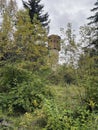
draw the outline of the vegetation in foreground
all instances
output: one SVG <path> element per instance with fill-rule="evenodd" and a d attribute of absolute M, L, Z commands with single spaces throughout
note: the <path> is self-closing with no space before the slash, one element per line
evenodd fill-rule
<path fill-rule="evenodd" d="M 20 129 L 29 130 L 73 130 L 97 130 L 98 128 L 98 115 L 93 109 L 92 113 L 88 107 L 90 104 L 88 104 L 82 100 L 80 99 L 83 98 L 83 100 L 85 96 L 84 93 L 84 88 L 79 88 L 78 86 L 68 85 L 64 87 L 58 86 L 47 86 L 45 89 L 46 95 L 41 94 L 40 96 L 42 99 L 41 103 L 37 101 L 39 101 L 39 97 L 35 97 L 35 95 L 32 100 L 32 104 L 31 108 L 33 108 L 33 111 L 27 110 L 23 113 L 20 113 L 12 111 L 1 112 L 0 115 L 4 121 L 0 127 L 2 130 L 6 129 L 10 129 L 15 130 L 13 129 L 22 130 Z M 90 102 L 93 106 L 95 105 L 91 100 Z M 80 90 L 81 92 L 81 98 L 80 95 Z M 50 95 L 47 95 L 47 93 L 49 94 L 50 92 Z M 24 100 L 24 104 L 25 106 L 25 102 Z M 18 110 L 21 112 L 20 109 Z M 29 108 L 30 110 L 30 105 Z"/>
<path fill-rule="evenodd" d="M 35 13 L 32 21 L 30 18 L 28 9 L 16 11 L 16 2 L 11 0 L 9 4 L 3 1 L 5 6 L 0 5 L 3 19 L 2 24 L 0 28 L 0 129 L 3 130 L 98 130 L 98 79 L 97 75 L 98 69 L 97 70 L 98 56 L 98 39 L 97 34 L 98 28 L 89 26 L 81 27 L 81 43 L 76 44 L 74 33 L 73 35 L 72 32 L 71 24 L 69 24 L 65 34 L 67 39 L 68 44 L 67 49 L 64 50 L 66 55 L 70 50 L 70 58 L 68 64 L 58 65 L 55 69 L 51 68 L 49 58 L 49 51 L 45 44 L 47 40 L 47 31 L 39 20 Z M 77 48 L 81 47 L 84 53 L 80 54 L 78 58 L 79 58 L 77 65 L 74 64 Z M 96 15 L 92 18 L 94 18 L 93 24 L 97 22 Z M 85 44 L 85 47 L 83 49 L 81 44 Z M 46 20 L 46 25 L 48 24 L 47 15 Z M 42 7 L 40 5 L 38 9 L 44 8 Z M 98 2 L 94 5 L 98 6 Z M 98 8 L 94 8 L 95 11 Z M 96 37 L 92 37 L 93 34 Z M 61 45 L 65 45 L 64 43 Z M 80 44 L 81 46 L 77 46 Z"/>

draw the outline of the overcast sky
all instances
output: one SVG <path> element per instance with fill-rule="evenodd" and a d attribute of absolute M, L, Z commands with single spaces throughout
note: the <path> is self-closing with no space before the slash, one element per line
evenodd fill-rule
<path fill-rule="evenodd" d="M 88 22 L 87 17 L 91 16 L 91 13 L 90 8 L 91 10 L 94 6 L 94 3 L 98 0 L 42 0 L 41 2 L 44 6 L 44 13 L 47 12 L 48 12 L 50 20 L 51 20 L 50 25 L 50 34 L 60 34 L 60 28 L 66 28 L 66 24 L 69 22 L 71 22 L 73 26 L 73 27 L 76 31 L 77 33 L 77 31 L 81 25 L 83 25 Z M 21 0 L 16 0 L 19 1 Z"/>

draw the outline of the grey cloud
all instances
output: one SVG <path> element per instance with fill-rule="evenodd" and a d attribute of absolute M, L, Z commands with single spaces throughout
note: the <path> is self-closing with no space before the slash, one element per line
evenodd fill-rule
<path fill-rule="evenodd" d="M 68 22 L 71 22 L 72 23 L 74 28 L 77 30 L 79 27 L 79 26 L 83 25 L 88 22 L 87 19 L 87 17 L 91 16 L 90 8 L 91 10 L 94 6 L 94 2 L 95 4 L 96 0 L 57 0 L 59 1 L 55 0 L 42 0 L 42 2 L 44 5 L 45 11 L 47 11 L 49 13 L 51 21 L 50 26 L 50 31 L 51 29 L 50 33 L 55 33 L 59 32 L 60 28 L 61 27 L 65 27 Z"/>
<path fill-rule="evenodd" d="M 88 22 L 87 19 L 88 17 L 92 15 L 90 11 L 90 8 L 91 10 L 94 6 L 94 2 L 95 4 L 96 0 L 42 0 L 41 2 L 44 6 L 44 12 L 48 12 L 49 13 L 49 17 L 51 21 L 50 24 L 50 33 L 60 33 L 60 28 L 62 27 L 66 27 L 66 24 L 69 22 L 71 22 L 73 26 L 73 28 L 77 31 L 80 26 L 83 25 Z M 16 0 L 19 1 L 21 0 Z M 27 1 L 29 0 L 24 0 Z"/>

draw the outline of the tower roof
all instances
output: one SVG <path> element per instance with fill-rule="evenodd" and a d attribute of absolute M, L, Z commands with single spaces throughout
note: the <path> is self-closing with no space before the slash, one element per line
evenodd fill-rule
<path fill-rule="evenodd" d="M 53 34 L 49 36 L 48 39 L 48 45 L 49 49 L 52 49 L 50 50 L 55 49 L 59 51 L 60 49 L 60 43 L 61 37 L 57 35 Z"/>
<path fill-rule="evenodd" d="M 49 38 L 56 38 L 60 39 L 62 38 L 58 35 L 52 34 L 47 37 Z"/>

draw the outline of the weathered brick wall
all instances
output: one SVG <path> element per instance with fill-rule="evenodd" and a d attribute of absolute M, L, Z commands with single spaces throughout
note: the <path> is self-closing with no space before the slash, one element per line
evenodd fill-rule
<path fill-rule="evenodd" d="M 59 51 L 60 51 L 60 40 L 61 40 L 60 36 L 56 35 L 50 35 L 48 38 L 48 46 L 51 51 L 51 49 L 55 49 Z"/>

